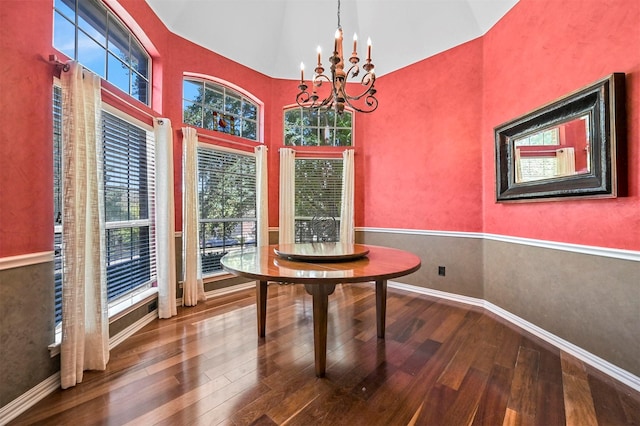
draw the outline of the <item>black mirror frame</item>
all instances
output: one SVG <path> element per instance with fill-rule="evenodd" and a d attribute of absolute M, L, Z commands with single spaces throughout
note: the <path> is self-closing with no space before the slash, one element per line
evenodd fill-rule
<path fill-rule="evenodd" d="M 607 77 L 531 112 L 503 124 L 495 128 L 496 180 L 496 202 L 533 201 L 550 201 L 574 198 L 612 198 L 624 195 L 626 180 L 622 179 L 626 174 L 626 149 L 625 73 L 614 73 Z M 540 131 L 585 115 L 590 115 L 590 130 L 591 164 L 588 173 L 535 181 L 515 183 L 514 140 L 533 132 Z"/>

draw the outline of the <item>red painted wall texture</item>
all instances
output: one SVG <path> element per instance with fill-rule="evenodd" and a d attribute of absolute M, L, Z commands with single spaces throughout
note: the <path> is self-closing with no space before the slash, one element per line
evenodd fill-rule
<path fill-rule="evenodd" d="M 482 146 L 483 174 L 483 230 L 488 233 L 623 249 L 640 250 L 640 122 L 640 2 L 632 0 L 583 1 L 551 0 L 521 1 L 483 37 L 484 55 L 483 121 L 479 140 Z M 628 196 L 615 199 L 584 200 L 513 204 L 495 204 L 495 180 L 493 129 L 500 124 L 598 80 L 614 72 L 626 72 L 627 145 L 628 173 Z"/>
<path fill-rule="evenodd" d="M 640 121 L 640 3 L 636 0 L 521 0 L 487 35 L 379 78 L 377 85 L 380 103 L 377 113 L 356 117 L 356 226 L 475 232 L 482 232 L 640 251 Z M 614 71 L 627 73 L 629 196 L 616 199 L 513 204 L 495 204 L 493 127 L 596 80 Z M 51 250 L 53 246 L 52 227 L 51 87 L 54 69 L 47 60 L 49 53 L 56 53 L 52 46 L 52 5 L 50 0 L 3 0 L 0 9 L 0 51 L 4 54 L 0 72 L 0 257 Z M 174 149 L 176 172 L 177 229 L 181 229 L 181 101 L 183 72 L 193 72 L 224 79 L 250 92 L 264 102 L 265 141 L 269 148 L 269 226 L 278 225 L 278 148 L 282 146 L 282 108 L 295 100 L 296 82 L 269 78 L 170 33 L 144 1 L 134 0 L 107 1 L 119 12 L 126 11 L 125 21 L 136 22 L 154 56 L 153 107 L 157 114 L 171 119 L 174 129 Z"/>

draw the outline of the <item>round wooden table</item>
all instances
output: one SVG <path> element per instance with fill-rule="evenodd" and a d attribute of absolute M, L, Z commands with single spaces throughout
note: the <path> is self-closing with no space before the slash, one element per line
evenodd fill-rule
<path fill-rule="evenodd" d="M 222 267 L 227 271 L 237 275 L 257 280 L 256 288 L 258 333 L 259 337 L 265 337 L 267 288 L 268 281 L 304 284 L 306 290 L 313 298 L 315 372 L 318 377 L 323 377 L 326 370 L 327 316 L 328 308 L 328 296 L 333 293 L 336 284 L 341 284 L 374 281 L 376 286 L 377 336 L 384 339 L 385 327 L 387 280 L 409 274 L 418 270 L 421 265 L 420 258 L 411 253 L 396 249 L 371 245 L 332 243 L 306 243 L 301 244 L 271 245 L 227 254 L 221 260 Z"/>

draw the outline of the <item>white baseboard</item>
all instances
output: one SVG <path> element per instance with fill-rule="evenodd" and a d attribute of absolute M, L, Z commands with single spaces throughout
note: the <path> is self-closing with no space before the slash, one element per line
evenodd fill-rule
<path fill-rule="evenodd" d="M 0 425 L 6 424 L 30 408 L 38 402 L 56 390 L 60 388 L 60 373 L 58 372 L 43 381 L 6 405 L 0 408 Z"/>
<path fill-rule="evenodd" d="M 6 405 L 0 408 L 0 425 L 4 425 L 30 408 L 47 396 L 60 388 L 60 372 L 57 372 Z M 154 310 L 109 339 L 109 349 L 111 350 L 149 323 L 158 318 L 158 311 Z"/>
<path fill-rule="evenodd" d="M 485 300 L 440 291 L 396 282 L 389 281 L 388 286 L 394 288 L 471 305 L 482 307 L 506 320 L 520 328 L 534 335 L 551 344 L 561 350 L 577 358 L 611 377 L 616 380 L 640 392 L 640 378 L 625 370 L 587 351 L 582 348 L 563 339 Z"/>

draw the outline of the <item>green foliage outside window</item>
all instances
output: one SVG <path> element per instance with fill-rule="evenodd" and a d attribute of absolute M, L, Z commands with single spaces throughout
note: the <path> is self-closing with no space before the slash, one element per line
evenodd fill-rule
<path fill-rule="evenodd" d="M 191 79 L 185 79 L 183 83 L 183 121 L 196 127 L 225 133 L 256 141 L 258 140 L 258 106 L 252 101 L 238 92 L 221 85 L 201 80 Z"/>
<path fill-rule="evenodd" d="M 346 111 L 342 114 L 336 114 L 334 110 L 325 108 L 317 109 L 306 109 L 299 107 L 294 107 L 284 111 L 284 144 L 290 146 L 352 146 L 352 137 L 353 115 L 350 111 Z"/>

